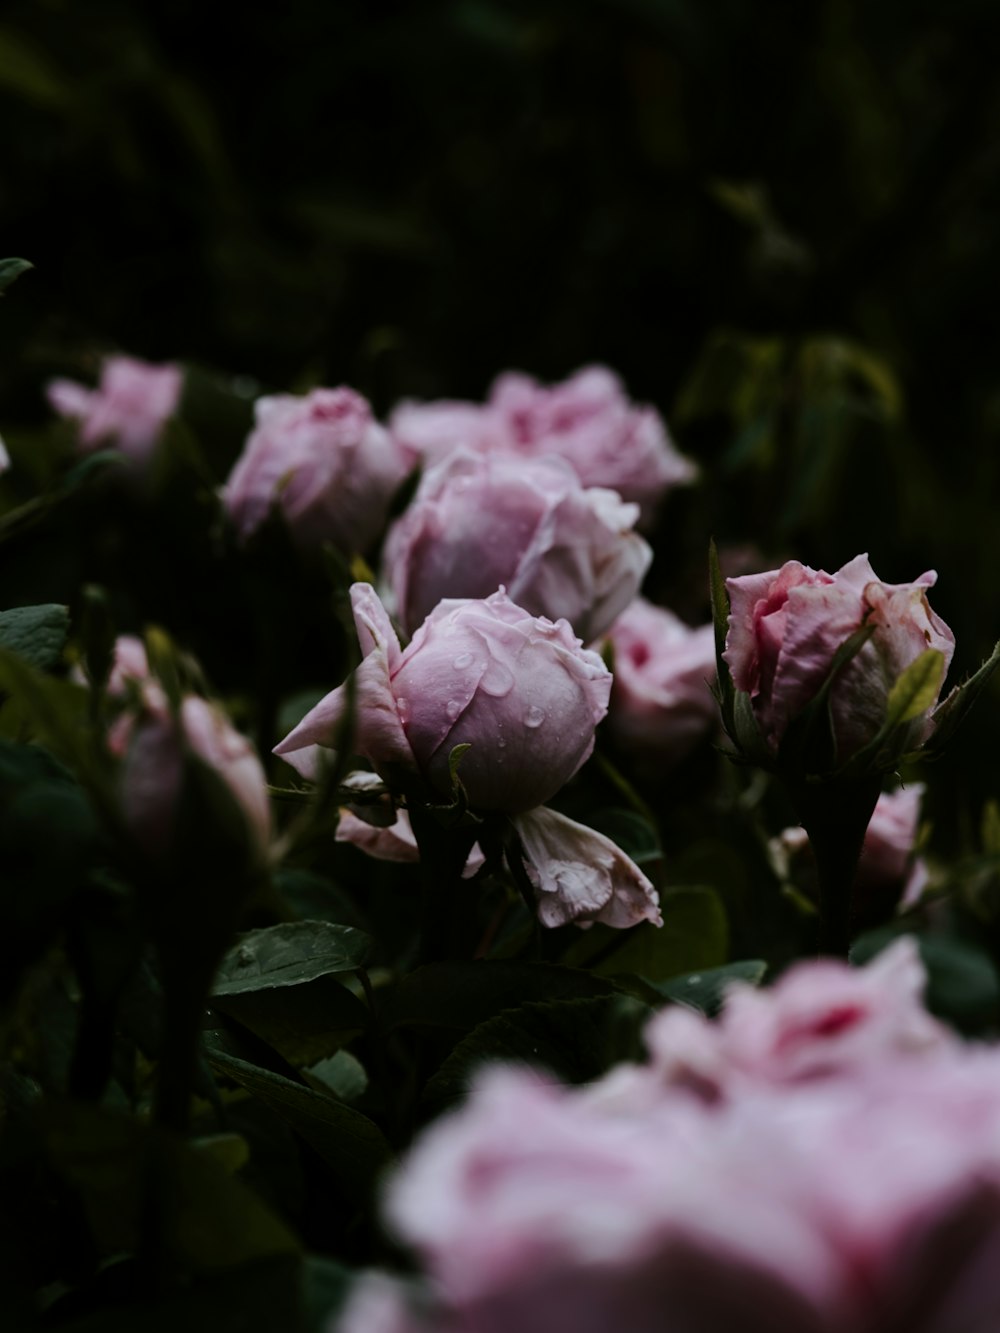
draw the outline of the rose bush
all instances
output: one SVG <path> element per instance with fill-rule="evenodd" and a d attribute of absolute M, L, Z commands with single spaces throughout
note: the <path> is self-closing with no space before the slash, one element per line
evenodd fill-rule
<path fill-rule="evenodd" d="M 691 629 L 669 610 L 637 598 L 616 620 L 607 634 L 614 651 L 614 678 L 607 727 L 621 750 L 640 765 L 677 763 L 718 724 L 718 707 L 709 687 L 716 667 L 712 625 Z"/>
<path fill-rule="evenodd" d="M 392 590 L 397 614 L 406 631 L 412 634 L 442 599 L 486 597 L 503 585 L 510 599 L 534 615 L 567 620 L 585 643 L 600 635 L 634 597 L 653 555 L 647 543 L 632 530 L 639 511 L 610 491 L 584 488 L 571 467 L 558 458 L 521 460 L 504 455 L 477 456 L 461 450 L 426 473 L 409 508 L 389 532 L 382 564 Z"/>
<path fill-rule="evenodd" d="M 259 399 L 255 405 L 255 426 L 220 496 L 241 538 L 248 539 L 274 508 L 279 509 L 295 541 L 307 547 L 328 540 L 350 554 L 366 550 L 385 524 L 390 499 L 408 471 L 408 458 L 373 417 L 368 403 L 350 388 L 318 388 L 303 396 L 279 395 Z"/>
<path fill-rule="evenodd" d="M 832 576 L 790 560 L 781 569 L 726 580 L 730 609 L 724 657 L 736 689 L 748 695 L 764 745 L 775 756 L 793 723 L 819 694 L 834 669 L 837 654 L 855 633 L 867 627 L 872 633 L 850 660 L 838 667 L 829 692 L 829 707 L 835 750 L 834 765 L 841 764 L 878 737 L 894 719 L 888 715 L 891 693 L 906 671 L 928 651 L 940 656 L 928 663 L 928 674 L 917 696 L 901 700 L 891 739 L 893 756 L 920 745 L 934 728 L 930 715 L 955 647 L 951 629 L 932 611 L 926 596 L 937 575 L 929 571 L 912 583 L 891 586 L 878 579 L 864 554 L 858 556 Z"/>
<path fill-rule="evenodd" d="M 169 419 L 177 410 L 183 385 L 183 373 L 178 365 L 156 366 L 129 356 L 108 356 L 102 364 L 98 386 L 94 390 L 67 378 L 50 381 L 47 391 L 49 403 L 58 414 L 78 423 L 78 445 L 81 451 L 90 452 L 104 445 L 115 445 L 136 464 L 148 463 Z"/>

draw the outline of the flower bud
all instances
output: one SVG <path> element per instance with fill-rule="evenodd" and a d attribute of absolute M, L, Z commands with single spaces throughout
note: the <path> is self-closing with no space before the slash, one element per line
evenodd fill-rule
<path fill-rule="evenodd" d="M 242 539 L 247 539 L 264 521 L 273 507 L 279 508 L 295 540 L 304 547 L 330 541 L 347 553 L 363 552 L 379 534 L 385 522 L 391 497 L 405 476 L 408 464 L 402 451 L 373 417 L 368 403 L 353 390 L 343 387 L 334 389 L 318 388 L 303 396 L 281 395 L 259 399 L 255 405 L 256 425 L 220 496 Z"/>
<path fill-rule="evenodd" d="M 890 768 L 904 752 L 919 747 L 934 729 L 931 714 L 954 649 L 954 635 L 927 603 L 927 590 L 937 579 L 930 571 L 912 583 L 891 586 L 877 579 L 865 555 L 859 555 L 832 576 L 791 561 L 778 570 L 726 580 L 730 603 L 724 658 L 736 689 L 747 695 L 764 750 L 780 763 L 814 773 L 831 772 L 865 749 L 869 768 Z M 822 705 L 828 713 L 817 726 L 809 705 Z M 787 752 L 794 735 L 797 753 L 791 762 Z"/>
<path fill-rule="evenodd" d="M 567 623 L 532 616 L 499 591 L 486 599 L 441 601 L 403 651 L 382 604 L 369 584 L 355 584 L 350 593 L 364 658 L 355 675 L 355 750 L 385 775 L 399 769 L 420 774 L 439 795 L 449 797 L 452 789 L 451 752 L 456 746 L 468 745 L 458 772 L 471 806 L 486 811 L 520 812 L 544 803 L 576 772 L 593 750 L 595 727 L 606 712 L 612 677 L 597 653 L 583 649 Z M 324 698 L 274 750 L 303 774 L 314 777 L 318 761 L 317 746 L 332 746 L 351 699 L 343 685 Z"/>

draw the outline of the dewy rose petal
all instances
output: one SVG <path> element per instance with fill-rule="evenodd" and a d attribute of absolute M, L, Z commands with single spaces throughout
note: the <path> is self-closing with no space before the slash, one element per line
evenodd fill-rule
<path fill-rule="evenodd" d="M 608 490 L 585 488 L 569 464 L 558 458 L 522 459 L 501 455 L 478 456 L 461 450 L 426 473 L 409 508 L 389 532 L 383 563 L 401 623 L 411 634 L 444 598 L 485 597 L 504 585 L 511 600 L 534 615 L 567 619 L 584 642 L 594 640 L 634 598 L 653 554 L 649 546 L 633 529 L 639 510 Z"/>
<path fill-rule="evenodd" d="M 351 597 L 364 656 L 356 676 L 356 750 L 383 773 L 398 767 L 419 772 L 441 796 L 450 793 L 449 755 L 456 745 L 469 744 L 459 772 L 472 807 L 512 813 L 533 808 L 553 796 L 593 751 L 595 726 L 606 712 L 612 677 L 598 655 L 583 648 L 565 621 L 553 622 L 528 614 L 500 591 L 485 600 L 446 600 L 439 604 L 402 651 L 382 605 L 370 585 L 354 584 Z M 343 685 L 319 703 L 274 751 L 307 775 L 315 772 L 315 746 L 331 746 L 348 701 Z"/>
<path fill-rule="evenodd" d="M 888 585 L 877 579 L 865 555 L 860 555 L 832 576 L 791 561 L 778 570 L 726 580 L 731 609 L 724 657 L 736 688 L 748 694 L 765 744 L 775 756 L 790 725 L 818 693 L 831 671 L 837 651 L 864 625 L 874 628 L 870 638 L 838 672 L 830 690 L 830 709 L 836 746 L 836 763 L 841 765 L 876 736 L 884 723 L 890 690 L 903 673 L 927 648 L 940 652 L 946 672 L 954 650 L 954 635 L 929 606 L 926 594 L 937 578 L 931 571 L 910 584 Z M 895 739 L 895 752 L 921 745 L 932 726 L 928 718 L 936 695 L 916 718 L 908 718 Z"/>

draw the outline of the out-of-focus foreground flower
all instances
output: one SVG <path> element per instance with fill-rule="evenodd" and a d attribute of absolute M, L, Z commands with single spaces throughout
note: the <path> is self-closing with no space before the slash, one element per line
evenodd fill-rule
<path fill-rule="evenodd" d="M 177 411 L 183 385 L 183 373 L 177 364 L 153 365 L 129 356 L 109 356 L 103 362 L 98 385 L 94 390 L 66 378 L 53 380 L 46 389 L 49 403 L 57 413 L 78 423 L 78 444 L 81 451 L 90 452 L 104 445 L 116 446 L 136 464 L 148 464 L 169 418 Z"/>
<path fill-rule="evenodd" d="M 498 1068 L 481 1074 L 466 1105 L 427 1130 L 387 1189 L 385 1212 L 392 1230 L 420 1257 L 426 1279 L 405 1284 L 377 1274 L 361 1279 L 336 1327 L 337 1332 L 538 1333 L 564 1327 L 635 1333 L 721 1333 L 732 1328 L 774 1333 L 983 1333 L 1000 1319 L 1000 1052 L 963 1044 L 926 1014 L 918 1000 L 923 974 L 912 943 L 904 939 L 863 971 L 830 962 L 800 964 L 769 992 L 736 985 L 717 1024 L 681 1007 L 664 1010 L 647 1029 L 648 1064 L 620 1066 L 589 1088 L 566 1089 L 524 1069 Z"/>

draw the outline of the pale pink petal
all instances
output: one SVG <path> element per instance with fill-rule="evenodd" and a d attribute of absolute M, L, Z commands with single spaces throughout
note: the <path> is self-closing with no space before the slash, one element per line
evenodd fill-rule
<path fill-rule="evenodd" d="M 515 816 L 513 821 L 524 848 L 528 875 L 538 894 L 538 916 L 545 926 L 558 926 L 573 920 L 581 925 L 598 921 L 615 928 L 627 928 L 643 920 L 662 926 L 657 894 L 648 878 L 609 838 L 543 806 Z"/>

